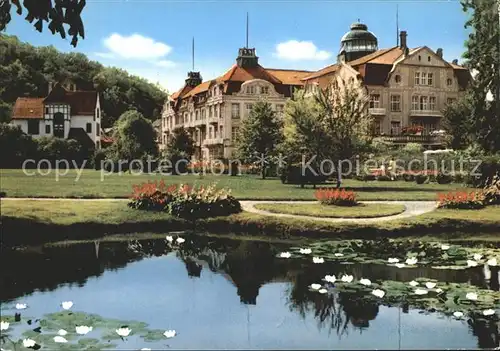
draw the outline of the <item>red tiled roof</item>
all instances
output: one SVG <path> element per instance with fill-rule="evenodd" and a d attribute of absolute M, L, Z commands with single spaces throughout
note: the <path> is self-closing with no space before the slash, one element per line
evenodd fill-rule
<path fill-rule="evenodd" d="M 303 78 L 301 79 L 304 81 L 316 78 L 335 72 L 341 66 L 338 64 L 332 64 L 334 65 L 330 65 L 310 75 Z"/>
<path fill-rule="evenodd" d="M 49 95 L 42 101 L 46 104 L 51 103 L 65 103 L 71 105 L 71 115 L 75 116 L 78 115 L 94 115 L 94 113 L 97 101 L 97 92 L 93 91 L 67 91 L 61 84 L 56 84 L 50 92 Z"/>
<path fill-rule="evenodd" d="M 274 84 L 283 84 L 278 78 L 274 76 L 270 73 L 266 71 L 266 69 L 259 65 L 252 67 L 242 68 L 235 64 L 220 78 L 221 82 L 233 81 L 234 82 L 243 82 L 255 79 L 262 79 Z"/>
<path fill-rule="evenodd" d="M 206 81 L 198 85 L 190 90 L 181 97 L 185 98 L 196 95 L 200 93 L 208 91 L 208 90 L 210 86 L 213 81 L 212 80 L 210 81 Z"/>
<path fill-rule="evenodd" d="M 44 98 L 18 98 L 13 109 L 12 115 L 12 119 L 42 119 L 44 114 L 44 107 L 43 102 Z"/>
<path fill-rule="evenodd" d="M 397 57 L 391 60 L 393 61 L 389 61 L 389 58 L 391 58 L 391 55 L 386 56 L 385 54 L 395 51 L 399 52 L 398 58 L 400 56 L 402 52 L 400 48 L 398 47 L 393 47 L 391 48 L 378 50 L 370 54 L 349 62 L 346 63 L 350 65 L 351 66 L 356 66 L 364 64 L 376 59 L 379 58 L 381 62 L 375 62 L 377 63 L 390 64 L 392 65 L 397 58 Z"/>
<path fill-rule="evenodd" d="M 283 84 L 288 85 L 302 85 L 305 83 L 301 80 L 314 72 L 302 70 L 275 69 L 266 68 L 265 70 L 280 80 Z"/>

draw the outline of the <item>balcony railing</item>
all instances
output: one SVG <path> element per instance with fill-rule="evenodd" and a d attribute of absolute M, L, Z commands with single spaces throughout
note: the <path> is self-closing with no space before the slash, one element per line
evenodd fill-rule
<path fill-rule="evenodd" d="M 211 124 L 213 124 L 220 123 L 220 119 L 218 117 L 214 116 L 213 117 L 209 117 L 208 119 L 208 123 Z"/>
<path fill-rule="evenodd" d="M 395 143 L 416 143 L 435 144 L 439 144 L 443 142 L 439 136 L 423 135 L 392 135 L 390 136 L 381 136 L 385 141 Z"/>
<path fill-rule="evenodd" d="M 203 142 L 203 145 L 207 146 L 210 145 L 219 145 L 219 144 L 223 145 L 224 141 L 224 139 L 222 138 L 213 138 L 209 139 L 205 139 Z"/>
<path fill-rule="evenodd" d="M 411 110 L 410 112 L 410 116 L 419 117 L 427 116 L 436 117 L 443 117 L 442 112 L 438 110 Z"/>
<path fill-rule="evenodd" d="M 385 115 L 386 113 L 386 108 L 369 108 L 369 113 L 372 115 Z"/>

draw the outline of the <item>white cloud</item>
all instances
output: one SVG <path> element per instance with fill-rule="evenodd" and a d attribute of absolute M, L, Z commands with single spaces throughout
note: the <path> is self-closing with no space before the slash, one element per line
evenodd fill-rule
<path fill-rule="evenodd" d="M 166 60 L 161 60 L 156 62 L 155 61 L 155 65 L 159 67 L 169 68 L 171 67 L 175 67 L 176 65 L 176 63 L 172 61 Z"/>
<path fill-rule="evenodd" d="M 286 42 L 280 43 L 276 46 L 276 51 L 274 55 L 282 59 L 295 61 L 302 60 L 325 60 L 331 57 L 331 53 L 324 50 L 319 50 L 313 42 L 309 41 L 304 41 L 290 40 Z"/>
<path fill-rule="evenodd" d="M 163 58 L 171 52 L 172 48 L 166 44 L 154 40 L 154 39 L 143 36 L 139 34 L 133 34 L 129 36 L 123 36 L 114 32 L 112 35 L 104 39 L 103 44 L 109 51 L 109 53 L 121 58 L 128 59 L 151 60 L 155 60 Z"/>

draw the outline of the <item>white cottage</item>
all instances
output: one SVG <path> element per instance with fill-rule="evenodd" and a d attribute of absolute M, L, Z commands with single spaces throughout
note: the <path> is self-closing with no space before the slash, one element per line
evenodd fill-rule
<path fill-rule="evenodd" d="M 13 110 L 11 123 L 20 126 L 23 132 L 35 138 L 51 136 L 67 139 L 76 139 L 88 145 L 93 144 L 97 150 L 101 148 L 101 115 L 99 95 L 96 91 L 76 91 L 76 84 L 66 84 L 64 86 L 58 83 L 49 87 L 49 93 L 47 97 L 43 98 L 27 98 L 23 97 L 17 99 Z"/>

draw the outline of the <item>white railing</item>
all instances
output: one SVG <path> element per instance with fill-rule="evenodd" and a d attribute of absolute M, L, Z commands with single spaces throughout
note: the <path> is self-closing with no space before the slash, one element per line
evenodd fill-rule
<path fill-rule="evenodd" d="M 385 115 L 386 113 L 386 108 L 369 108 L 369 113 L 372 115 Z"/>
<path fill-rule="evenodd" d="M 443 116 L 441 111 L 437 110 L 411 110 L 410 113 L 411 116 L 424 116 L 441 117 Z"/>

